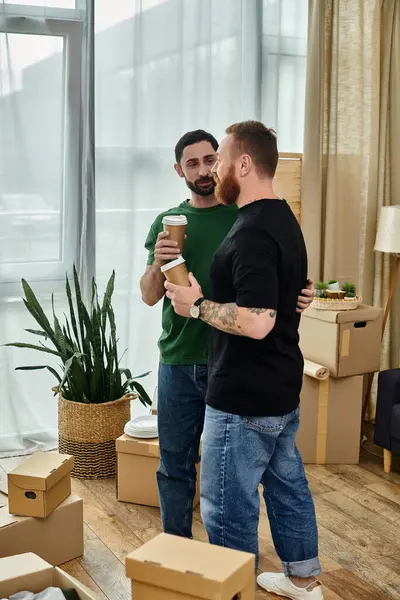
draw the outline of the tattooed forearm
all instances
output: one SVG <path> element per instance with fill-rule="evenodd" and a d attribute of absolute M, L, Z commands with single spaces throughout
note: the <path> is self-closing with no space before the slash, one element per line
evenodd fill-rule
<path fill-rule="evenodd" d="M 214 327 L 220 330 L 233 335 L 245 335 L 242 330 L 238 322 L 238 308 L 235 303 L 221 304 L 206 300 L 201 304 L 201 320 Z"/>
<path fill-rule="evenodd" d="M 256 339 L 263 339 L 269 332 L 273 328 L 274 324 L 270 319 L 275 319 L 276 311 L 269 309 L 239 307 L 234 303 L 221 304 L 206 300 L 201 305 L 201 310 L 200 319 L 215 328 L 232 335 L 250 337 Z"/>

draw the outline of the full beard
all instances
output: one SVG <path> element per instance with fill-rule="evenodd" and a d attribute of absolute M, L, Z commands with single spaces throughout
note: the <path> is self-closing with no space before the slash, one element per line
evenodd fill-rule
<path fill-rule="evenodd" d="M 194 182 L 185 179 L 187 185 L 190 190 L 196 194 L 200 196 L 206 197 L 214 194 L 216 184 L 214 180 L 207 178 L 203 179 L 199 179 Z M 207 183 L 205 182 L 210 182 L 209 187 L 199 185 L 202 183 Z"/>
<path fill-rule="evenodd" d="M 219 202 L 225 205 L 231 205 L 236 203 L 240 194 L 240 186 L 236 177 L 234 173 L 234 166 L 232 163 L 227 174 L 221 181 L 215 173 L 215 177 L 217 184 L 215 190 L 215 194 L 218 201 Z"/>

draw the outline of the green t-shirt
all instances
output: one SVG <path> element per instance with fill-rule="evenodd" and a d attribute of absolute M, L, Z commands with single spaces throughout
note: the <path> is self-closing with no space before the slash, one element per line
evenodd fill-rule
<path fill-rule="evenodd" d="M 188 221 L 183 254 L 188 270 L 192 272 L 201 285 L 205 297 L 209 297 L 210 291 L 210 269 L 214 254 L 230 230 L 236 220 L 238 212 L 236 205 L 229 206 L 217 205 L 210 208 L 194 208 L 185 200 L 180 206 L 169 210 L 159 215 L 154 222 L 146 240 L 145 247 L 149 251 L 148 266 L 154 262 L 154 247 L 159 233 L 163 230 L 162 219 L 165 215 L 186 215 Z M 164 298 L 162 317 L 162 334 L 159 340 L 160 356 L 160 362 L 169 365 L 186 365 L 207 364 L 207 350 L 208 326 L 201 321 L 193 319 L 186 319 L 175 314 L 169 299 Z"/>

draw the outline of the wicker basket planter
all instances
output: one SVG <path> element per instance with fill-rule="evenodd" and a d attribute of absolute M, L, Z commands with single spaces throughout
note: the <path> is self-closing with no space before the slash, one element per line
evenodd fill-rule
<path fill-rule="evenodd" d="M 59 393 L 58 401 L 59 449 L 61 453 L 72 454 L 75 458 L 75 465 L 71 475 L 81 479 L 95 479 L 116 477 L 116 463 L 115 440 L 124 432 L 124 426 L 130 419 L 130 402 L 135 396 L 131 393 L 117 400 L 100 404 L 75 402 L 70 400 L 65 400 Z"/>

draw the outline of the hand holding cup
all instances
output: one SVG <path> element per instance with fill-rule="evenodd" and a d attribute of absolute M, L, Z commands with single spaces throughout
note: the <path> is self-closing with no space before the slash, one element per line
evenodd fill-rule
<path fill-rule="evenodd" d="M 170 239 L 170 233 L 167 231 L 163 231 L 158 234 L 157 240 L 154 251 L 154 261 L 160 266 L 164 264 L 168 261 L 174 260 L 181 254 L 182 250 L 178 245 L 178 242 Z"/>

